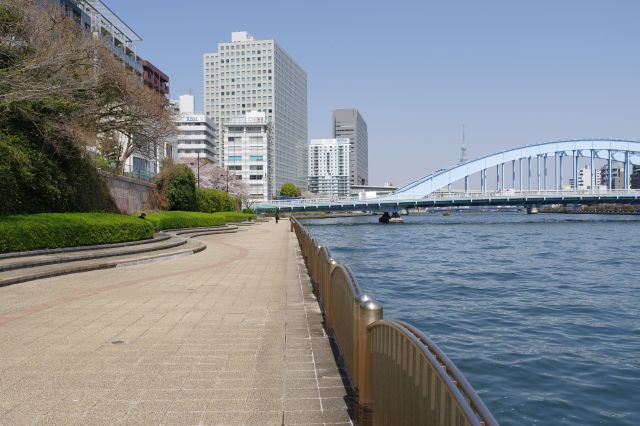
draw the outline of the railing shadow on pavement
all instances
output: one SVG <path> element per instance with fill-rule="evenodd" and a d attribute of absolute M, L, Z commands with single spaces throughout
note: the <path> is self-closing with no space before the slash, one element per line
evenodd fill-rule
<path fill-rule="evenodd" d="M 329 249 L 320 245 L 310 236 L 297 219 L 291 217 L 291 231 L 295 232 L 310 276 L 314 294 L 317 298 L 323 312 L 327 334 L 333 339 L 354 391 L 355 407 L 355 421 L 361 425 L 451 425 L 455 426 L 478 425 L 494 426 L 498 423 L 473 389 L 453 363 L 428 337 L 412 326 L 402 321 L 383 319 L 383 306 L 361 290 L 349 267 L 338 262 L 333 258 Z"/>

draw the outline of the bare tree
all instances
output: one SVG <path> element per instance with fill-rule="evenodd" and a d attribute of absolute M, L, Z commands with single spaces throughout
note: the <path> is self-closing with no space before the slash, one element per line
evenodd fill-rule
<path fill-rule="evenodd" d="M 59 6 L 44 6 L 37 0 L 0 0 L 0 120 L 19 118 L 28 122 L 39 132 L 42 139 L 56 147 L 59 140 L 70 140 L 84 147 L 95 147 L 117 163 L 117 171 L 122 172 L 127 158 L 135 152 L 152 158 L 164 143 L 176 131 L 164 97 L 143 85 L 140 78 L 125 68 L 102 43 L 75 25 Z"/>

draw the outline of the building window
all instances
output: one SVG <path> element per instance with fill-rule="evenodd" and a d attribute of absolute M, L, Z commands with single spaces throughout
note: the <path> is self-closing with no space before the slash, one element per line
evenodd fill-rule
<path fill-rule="evenodd" d="M 238 155 L 233 155 L 235 156 L 228 156 L 228 161 L 240 161 L 242 160 L 242 156 Z"/>
<path fill-rule="evenodd" d="M 263 156 L 261 155 L 251 155 L 250 157 L 250 161 L 263 161 Z"/>

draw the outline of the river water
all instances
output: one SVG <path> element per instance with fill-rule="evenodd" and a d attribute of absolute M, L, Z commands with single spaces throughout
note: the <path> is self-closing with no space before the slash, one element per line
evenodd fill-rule
<path fill-rule="evenodd" d="M 444 216 L 435 214 L 406 216 L 404 225 L 380 225 L 375 216 L 351 218 L 304 220 L 305 227 L 332 251 L 333 257 L 352 268 L 361 287 L 383 304 L 385 318 L 404 320 L 416 326 L 439 345 L 458 367 L 502 425 L 542 424 L 547 425 L 601 424 L 614 425 L 639 425 L 640 418 L 640 216 L 625 216 L 504 213 L 466 213 Z"/>

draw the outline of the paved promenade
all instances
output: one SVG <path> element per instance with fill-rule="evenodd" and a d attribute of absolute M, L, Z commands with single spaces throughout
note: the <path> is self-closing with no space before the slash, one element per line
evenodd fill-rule
<path fill-rule="evenodd" d="M 209 247 L 199 254 L 162 262 L 63 276 L 0 288 L 0 424 L 246 424 L 265 425 L 298 424 L 350 424 L 347 393 L 321 324 L 321 315 L 311 289 L 297 243 L 287 221 L 258 224 L 240 233 L 200 237 Z"/>

